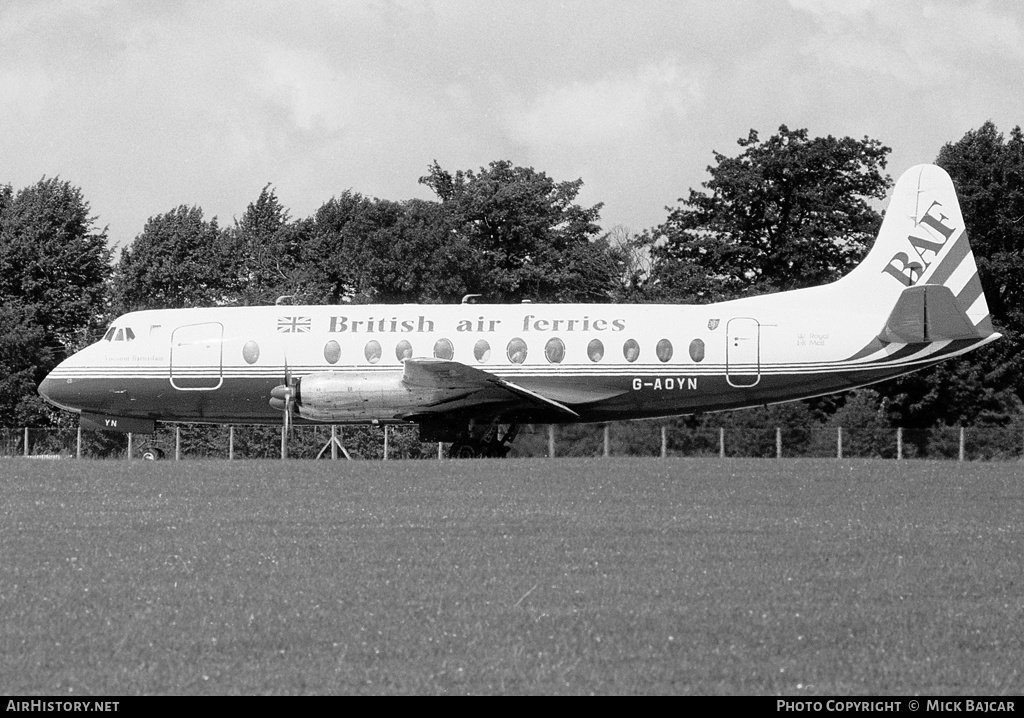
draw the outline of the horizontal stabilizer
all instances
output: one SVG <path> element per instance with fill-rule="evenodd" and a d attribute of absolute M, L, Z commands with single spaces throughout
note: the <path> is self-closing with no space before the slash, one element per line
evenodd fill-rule
<path fill-rule="evenodd" d="M 404 361 L 404 382 L 411 386 L 434 389 L 444 394 L 449 392 L 464 396 L 467 392 L 480 391 L 497 388 L 533 405 L 556 409 L 573 417 L 578 417 L 577 413 L 563 404 L 534 391 L 519 386 L 490 373 L 455 361 L 429 358 L 413 358 Z"/>
<path fill-rule="evenodd" d="M 940 285 L 921 285 L 907 288 L 900 295 L 879 337 L 884 341 L 898 343 L 917 343 L 981 338 L 985 336 L 973 325 L 966 314 L 958 307 L 956 298 L 948 287 Z"/>

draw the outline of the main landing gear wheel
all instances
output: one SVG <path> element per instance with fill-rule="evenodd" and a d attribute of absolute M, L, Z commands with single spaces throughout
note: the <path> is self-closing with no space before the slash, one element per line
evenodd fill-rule
<path fill-rule="evenodd" d="M 149 461 L 157 461 L 164 458 L 164 453 L 161 449 L 153 447 L 142 449 L 141 454 L 141 459 Z"/>
<path fill-rule="evenodd" d="M 481 456 L 480 447 L 474 442 L 456 442 L 451 446 L 449 454 L 451 458 L 457 458 L 461 459 L 476 458 Z"/>
<path fill-rule="evenodd" d="M 512 423 L 502 435 L 499 431 L 497 423 L 493 423 L 482 435 L 475 437 L 468 430 L 462 438 L 453 443 L 449 451 L 449 458 L 505 458 L 511 450 L 511 443 L 518 433 L 518 425 Z"/>

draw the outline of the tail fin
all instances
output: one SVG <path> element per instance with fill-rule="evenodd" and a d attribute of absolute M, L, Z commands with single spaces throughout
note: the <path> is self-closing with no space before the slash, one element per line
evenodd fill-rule
<path fill-rule="evenodd" d="M 857 301 L 878 302 L 892 311 L 880 336 L 885 341 L 906 342 L 985 337 L 993 333 L 992 323 L 954 187 L 948 173 L 935 165 L 918 165 L 905 172 L 896 184 L 876 242 L 863 262 L 840 283 L 856 289 Z"/>

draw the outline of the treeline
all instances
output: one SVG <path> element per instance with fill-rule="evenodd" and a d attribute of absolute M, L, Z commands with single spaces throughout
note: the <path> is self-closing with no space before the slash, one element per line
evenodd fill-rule
<path fill-rule="evenodd" d="M 767 139 L 752 129 L 734 157 L 714 152 L 708 180 L 669 209 L 664 223 L 637 233 L 600 226 L 600 204 L 585 208 L 576 201 L 583 181 L 556 181 L 539 171 L 499 160 L 481 169 L 451 172 L 434 163 L 419 181 L 433 191 L 436 200 L 385 200 L 346 190 L 326 201 L 312 216 L 294 220 L 269 184 L 229 227 L 184 204 L 152 217 L 114 263 L 106 237 L 79 189 L 60 179 L 45 179 L 20 191 L 0 184 L 0 398 L 5 426 L 48 426 L 72 420 L 40 402 L 34 387 L 64 356 L 98 337 L 104 325 L 120 313 L 142 308 L 266 304 L 286 295 L 295 303 L 451 303 L 470 293 L 490 302 L 642 302 L 703 303 L 821 284 L 845 275 L 868 252 L 881 221 L 878 207 L 893 183 L 885 171 L 889 149 L 874 139 L 819 137 L 783 126 Z M 966 357 L 876 387 L 841 396 L 735 413 L 726 421 L 788 427 L 873 426 L 884 432 L 893 427 L 1011 426 L 1021 423 L 1024 263 L 1024 138 L 1018 126 L 1006 137 L 990 122 L 941 148 L 935 161 L 950 173 L 957 188 L 995 326 L 1007 338 Z M 680 429 L 723 425 L 723 416 L 679 419 Z"/>

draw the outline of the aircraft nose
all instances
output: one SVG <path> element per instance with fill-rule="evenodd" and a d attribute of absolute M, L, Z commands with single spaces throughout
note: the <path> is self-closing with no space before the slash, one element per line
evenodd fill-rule
<path fill-rule="evenodd" d="M 52 378 L 52 374 L 48 374 L 40 383 L 37 388 L 38 392 L 43 399 L 52 404 L 57 403 L 59 388 L 58 381 Z"/>
<path fill-rule="evenodd" d="M 49 403 L 62 409 L 73 410 L 78 408 L 75 404 L 80 395 L 72 379 L 54 377 L 58 373 L 56 369 L 42 380 L 37 389 L 38 393 Z"/>

